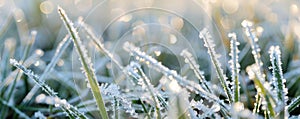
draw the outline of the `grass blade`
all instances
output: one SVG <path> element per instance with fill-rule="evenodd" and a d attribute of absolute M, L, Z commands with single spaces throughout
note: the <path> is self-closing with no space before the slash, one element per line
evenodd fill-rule
<path fill-rule="evenodd" d="M 201 40 L 202 38 L 204 42 L 204 46 L 207 47 L 209 55 L 210 55 L 211 60 L 213 64 L 221 84 L 224 90 L 226 95 L 228 98 L 230 103 L 233 102 L 232 93 L 229 87 L 229 81 L 225 81 L 227 80 L 227 78 L 222 69 L 221 66 L 220 62 L 218 60 L 219 55 L 215 52 L 214 47 L 215 45 L 212 40 L 212 36 L 209 34 L 208 29 L 204 28 L 200 33 L 199 36 Z"/>
<path fill-rule="evenodd" d="M 268 113 L 273 118 L 275 117 L 274 102 L 275 104 L 274 100 L 275 101 L 271 94 L 270 95 L 270 91 L 268 90 L 270 86 L 270 85 L 264 82 L 260 82 L 263 80 L 261 76 L 259 75 L 258 70 L 259 67 L 255 64 L 250 66 L 246 69 L 249 75 L 249 78 L 253 80 L 255 84 L 255 86 L 257 90 L 258 95 L 260 95 L 264 98 L 262 99 L 265 100 L 266 104 L 265 103 Z M 260 102 L 255 102 L 258 103 Z M 264 102 L 263 100 L 262 102 Z"/>
<path fill-rule="evenodd" d="M 56 92 L 52 90 L 49 86 L 42 81 L 40 81 L 38 76 L 34 74 L 31 70 L 29 70 L 25 67 L 16 61 L 17 60 L 11 59 L 10 62 L 12 65 L 19 69 L 23 71 L 25 75 L 27 75 L 29 78 L 34 80 L 36 84 L 42 88 L 48 95 L 54 97 L 56 100 L 55 106 L 57 107 L 61 107 L 63 111 L 67 113 L 68 116 L 70 116 L 70 118 L 76 118 L 74 117 L 85 118 L 83 119 L 87 118 L 84 114 L 78 111 L 76 107 L 73 106 L 64 100 L 63 100 L 58 97 Z"/>
<path fill-rule="evenodd" d="M 231 37 L 230 46 L 231 51 L 229 55 L 231 56 L 231 60 L 229 62 L 231 70 L 232 75 L 231 76 L 233 82 L 232 85 L 233 83 L 232 89 L 233 87 L 234 96 L 233 94 L 234 100 L 234 102 L 239 102 L 240 100 L 240 86 L 239 77 L 240 65 L 238 61 L 238 55 L 239 51 L 238 47 L 239 43 L 237 40 L 236 35 L 235 33 L 231 33 L 227 35 L 230 37 Z"/>
<path fill-rule="evenodd" d="M 154 101 L 156 115 L 155 115 L 157 119 L 161 119 L 162 118 L 161 115 L 160 108 L 160 104 L 158 99 L 157 96 L 160 93 L 156 92 L 155 91 L 155 90 L 153 86 L 150 82 L 149 78 L 146 75 L 141 68 L 141 67 L 138 63 L 134 62 L 131 62 L 130 65 L 132 71 L 131 72 L 131 73 L 135 73 L 135 75 L 134 75 L 138 80 L 142 80 L 143 81 L 139 81 L 143 84 L 141 85 L 146 85 L 141 87 L 146 87 L 149 92 L 150 92 L 152 100 Z M 136 69 L 138 72 L 134 72 Z M 138 74 L 137 74 L 139 71 L 140 75 Z"/>
<path fill-rule="evenodd" d="M 293 111 L 295 109 L 300 105 L 300 96 L 297 97 L 293 100 L 291 102 L 288 106 L 288 111 L 289 113 Z"/>
<path fill-rule="evenodd" d="M 14 106 L 10 104 L 6 101 L 1 98 L 0 97 L 0 101 L 3 105 L 7 105 L 6 106 L 11 108 L 12 109 L 18 114 L 19 114 L 19 116 L 26 119 L 30 119 L 30 117 L 29 117 L 24 113 Z"/>
<path fill-rule="evenodd" d="M 71 38 L 70 40 L 68 34 L 59 44 L 54 55 L 52 59 L 45 69 L 39 80 L 43 81 L 46 75 L 47 76 L 49 74 L 54 67 L 65 50 L 69 45 L 71 41 Z M 39 86 L 35 85 L 25 97 L 22 102 L 22 103 L 26 103 L 24 102 L 29 101 L 36 92 L 38 90 Z"/>
<path fill-rule="evenodd" d="M 200 85 L 206 90 L 211 93 L 212 93 L 212 91 L 209 87 L 208 84 L 203 75 L 203 72 L 199 70 L 200 66 L 197 64 L 195 59 L 190 52 L 186 49 L 182 51 L 180 55 L 184 57 L 185 58 L 185 62 L 189 64 L 190 68 L 194 71 L 194 73 L 199 80 L 200 81 Z"/>
<path fill-rule="evenodd" d="M 283 107 L 281 111 L 280 112 L 280 118 L 286 118 L 288 117 L 285 112 L 286 112 L 287 107 L 286 109 L 287 91 L 286 87 L 285 89 L 285 84 L 284 84 L 286 81 L 283 77 L 282 69 L 281 64 L 282 64 L 281 59 L 281 53 L 279 47 L 280 46 L 271 46 L 269 53 L 270 53 L 270 58 L 272 66 L 273 82 L 273 83 L 275 87 L 275 92 L 277 96 L 276 101 L 277 99 L 278 105 L 278 106 Z"/>
<path fill-rule="evenodd" d="M 72 23 L 67 16 L 65 12 L 62 8 L 58 7 L 58 11 L 65 25 L 65 26 L 69 33 L 72 38 L 74 45 L 78 54 L 80 58 L 79 57 L 82 67 L 82 68 L 88 81 L 88 85 L 90 85 L 92 92 L 93 95 L 95 99 L 99 110 L 102 118 L 104 119 L 108 119 L 108 115 L 106 111 L 105 105 L 100 92 L 100 88 L 95 75 L 94 72 L 93 65 L 92 67 L 91 59 L 87 56 L 87 52 L 80 39 L 79 36 L 76 31 L 72 24 Z"/>

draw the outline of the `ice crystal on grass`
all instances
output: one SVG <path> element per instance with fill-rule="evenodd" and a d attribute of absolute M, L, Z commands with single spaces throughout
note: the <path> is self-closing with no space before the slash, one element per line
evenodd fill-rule
<path fill-rule="evenodd" d="M 239 77 L 240 65 L 238 61 L 239 61 L 238 58 L 239 49 L 238 48 L 239 42 L 237 41 L 236 34 L 234 33 L 229 33 L 231 34 L 227 34 L 229 35 L 227 36 L 231 38 L 230 45 L 231 52 L 228 54 L 231 56 L 231 60 L 229 62 L 231 70 L 232 75 L 231 76 L 233 82 L 232 85 L 233 85 L 232 88 L 234 93 L 233 98 L 234 96 L 234 102 L 238 102 L 240 99 L 240 86 Z"/>
<path fill-rule="evenodd" d="M 260 51 L 261 51 L 257 43 L 258 41 L 258 39 L 255 33 L 253 27 L 252 29 L 253 23 L 251 21 L 245 20 L 240 24 L 244 27 L 244 32 L 249 40 L 252 50 L 252 53 L 254 57 L 256 65 L 259 67 L 259 71 L 262 72 L 262 71 L 263 61 L 262 63 L 261 58 Z"/>
<path fill-rule="evenodd" d="M 209 34 L 208 29 L 204 28 L 200 33 L 199 36 L 201 40 L 202 38 L 204 42 L 204 46 L 208 49 L 208 53 L 210 56 L 211 60 L 213 64 L 218 77 L 221 84 L 225 92 L 225 93 L 229 100 L 229 102 L 233 102 L 232 93 L 232 92 L 229 87 L 229 81 L 226 79 L 228 79 L 224 73 L 220 63 L 218 60 L 218 58 L 221 56 L 215 52 L 215 45 L 213 41 L 212 36 Z"/>
<path fill-rule="evenodd" d="M 283 107 L 281 111 L 280 112 L 280 118 L 284 118 L 288 116 L 286 114 L 287 108 L 286 109 L 287 95 L 287 89 L 285 88 L 285 84 L 284 84 L 286 81 L 283 77 L 282 69 L 281 64 L 282 66 L 281 57 L 281 53 L 279 47 L 280 46 L 271 46 L 270 49 L 269 54 L 270 52 L 270 58 L 272 66 L 272 73 L 273 75 L 272 80 L 273 78 L 272 82 L 275 88 L 274 89 L 276 95 L 275 98 L 278 103 L 277 105 L 280 107 Z"/>
<path fill-rule="evenodd" d="M 150 80 L 146 75 L 141 68 L 141 67 L 138 63 L 134 62 L 130 62 L 130 68 L 133 68 L 133 72 L 131 73 L 135 73 L 134 75 L 137 80 L 139 80 L 139 83 L 145 90 L 150 92 L 152 100 L 154 101 L 155 108 L 156 114 L 155 113 L 155 118 L 161 118 L 160 107 L 161 109 L 159 101 L 157 97 L 159 96 L 159 93 L 155 90 L 153 85 L 151 84 Z M 137 74 L 138 73 L 140 74 Z"/>
<path fill-rule="evenodd" d="M 98 83 L 95 75 L 93 66 L 91 62 L 91 58 L 87 55 L 87 51 L 80 38 L 78 34 L 71 21 L 67 16 L 65 12 L 62 8 L 58 7 L 58 11 L 60 15 L 63 22 L 64 22 L 65 26 L 69 33 L 72 39 L 76 50 L 79 56 L 79 59 L 81 63 L 82 67 L 83 68 L 81 68 L 86 77 L 88 82 L 91 87 L 92 93 L 95 99 L 96 99 L 97 105 L 101 114 L 101 117 L 104 119 L 108 119 L 108 115 L 105 108 L 104 102 L 101 95 L 99 85 Z"/>
<path fill-rule="evenodd" d="M 264 106 L 261 108 L 267 112 L 266 114 L 269 115 L 270 113 L 270 117 L 275 117 L 275 112 L 274 108 L 275 106 L 274 101 L 275 101 L 273 96 L 270 92 L 270 84 L 268 82 L 264 82 L 261 76 L 258 72 L 259 72 L 258 68 L 260 68 L 255 64 L 252 65 L 247 67 L 247 73 L 249 74 L 249 78 L 253 80 L 254 81 L 257 92 L 257 101 L 260 101 L 259 97 L 260 98 L 262 98 L 261 101 L 262 100 L 261 104 Z M 256 102 L 256 105 L 259 105 L 260 102 Z M 255 108 L 254 112 L 258 112 L 260 111 L 256 111 L 256 109 Z"/>
<path fill-rule="evenodd" d="M 203 77 L 204 73 L 205 72 L 200 71 L 199 67 L 200 69 L 200 67 L 196 62 L 195 58 L 192 55 L 187 49 L 186 49 L 182 51 L 180 55 L 184 57 L 185 58 L 185 62 L 189 64 L 190 68 L 194 71 L 194 73 L 199 80 L 202 87 L 203 88 L 207 91 L 211 93 L 212 93 L 212 91 L 208 85 L 207 80 L 206 82 L 204 75 Z"/>
<path fill-rule="evenodd" d="M 118 85 L 114 84 L 103 84 L 99 87 L 101 88 L 101 92 L 104 96 L 109 97 L 110 97 L 111 100 L 110 101 L 113 105 L 117 105 L 118 103 L 119 108 L 125 110 L 125 112 L 130 114 L 131 116 L 136 117 L 137 115 L 137 113 L 136 113 L 134 108 L 132 106 L 131 100 L 128 100 L 124 94 L 120 92 L 120 89 Z"/>
<path fill-rule="evenodd" d="M 213 104 L 212 106 L 208 106 L 204 104 L 203 105 L 203 100 L 198 101 L 192 100 L 190 103 L 191 108 L 193 108 L 193 110 L 198 112 L 200 113 L 196 113 L 196 116 L 199 118 L 204 118 L 211 117 L 215 116 L 212 114 L 214 114 L 220 110 L 220 107 L 217 105 Z"/>
<path fill-rule="evenodd" d="M 30 70 L 25 67 L 19 63 L 14 59 L 10 59 L 10 64 L 11 64 L 24 72 L 30 79 L 34 80 L 36 84 L 42 88 L 47 94 L 55 98 L 56 100 L 55 106 L 61 107 L 63 111 L 67 113 L 68 116 L 73 117 L 83 118 L 87 118 L 83 113 L 79 112 L 77 108 L 66 102 L 66 100 L 63 100 L 58 97 L 56 92 L 51 89 L 48 85 L 44 83 L 44 81 L 39 80 L 39 76 L 38 76 L 35 74 Z"/>
<path fill-rule="evenodd" d="M 155 59 L 148 55 L 147 56 L 145 52 L 140 51 L 140 49 L 132 44 L 128 42 L 125 42 L 123 48 L 127 51 L 133 56 L 135 57 L 139 57 L 138 61 L 145 64 L 151 68 L 152 68 L 160 72 L 166 76 L 169 80 L 178 82 L 179 85 L 187 89 L 188 90 L 197 94 L 201 94 L 201 98 L 202 97 L 206 99 L 211 100 L 215 102 L 221 106 L 223 110 L 228 111 L 228 107 L 224 102 L 220 100 L 214 95 L 206 91 L 198 84 L 194 82 L 190 81 L 185 78 L 181 76 L 175 71 L 171 70 L 165 66 L 163 65 Z"/>

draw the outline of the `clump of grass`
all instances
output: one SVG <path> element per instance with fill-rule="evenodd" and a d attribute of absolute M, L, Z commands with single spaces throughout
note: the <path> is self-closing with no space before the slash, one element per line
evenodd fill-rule
<path fill-rule="evenodd" d="M 106 70 L 104 74 L 108 76 L 112 83 L 105 83 L 101 82 L 102 78 L 94 68 L 91 57 L 88 54 L 87 46 L 83 43 L 76 28 L 63 9 L 59 7 L 58 12 L 65 27 L 68 32 L 68 34 L 59 44 L 54 55 L 48 65 L 44 65 L 44 71 L 40 77 L 27 68 L 41 57 L 42 51 L 37 52 L 30 56 L 30 51 L 37 33 L 33 31 L 27 44 L 23 38 L 21 43 L 24 50 L 19 62 L 13 59 L 9 61 L 16 69 L 6 66 L 1 61 L 1 67 L 6 67 L 1 72 L 0 78 L 4 77 L 0 84 L 1 96 L 0 100 L 1 108 L 1 117 L 5 118 L 16 117 L 30 119 L 30 114 L 37 118 L 51 118 L 60 117 L 64 112 L 70 118 L 100 118 L 98 117 L 92 117 L 93 113 L 100 113 L 101 118 L 108 119 L 109 117 L 117 119 L 126 117 L 131 118 L 154 118 L 158 119 L 167 118 L 274 118 L 288 118 L 292 113 L 300 104 L 300 96 L 288 98 L 285 78 L 281 60 L 281 52 L 279 46 L 271 46 L 269 51 L 271 71 L 266 70 L 264 65 L 270 62 L 263 62 L 261 50 L 258 44 L 259 40 L 254 27 L 254 23 L 249 21 L 243 21 L 242 25 L 252 50 L 252 55 L 254 59 L 254 63 L 246 68 L 247 75 L 246 76 L 244 66 L 241 66 L 239 60 L 239 44 L 236 33 L 227 34 L 230 39 L 229 67 L 231 76 L 227 78 L 226 67 L 222 67 L 219 61 L 220 54 L 216 53 L 214 39 L 209 33 L 209 29 L 205 28 L 199 32 L 199 37 L 203 41 L 213 67 L 212 71 L 216 72 L 219 82 L 214 83 L 207 80 L 205 76 L 211 76 L 210 72 L 203 73 L 196 57 L 186 49 L 182 49 L 179 57 L 185 60 L 186 68 L 190 72 L 182 74 L 165 65 L 163 61 L 158 57 L 152 57 L 150 53 L 144 50 L 135 44 L 128 41 L 123 44 L 123 49 L 132 57 L 128 64 L 116 59 L 117 53 L 115 55 L 106 49 L 102 38 L 97 38 L 89 26 L 80 19 L 77 25 L 82 28 L 87 40 L 91 41 L 92 45 L 109 58 L 121 70 L 123 74 L 115 74 L 117 78 L 124 76 L 122 80 L 115 81 L 110 75 L 105 73 L 112 69 L 111 66 L 101 61 Z M 49 74 L 56 75 L 55 73 L 65 76 L 65 73 L 55 71 L 55 66 L 69 46 L 73 41 L 74 49 L 79 57 L 82 73 L 73 72 L 76 76 L 69 76 L 81 79 L 85 78 L 89 88 L 80 90 L 84 93 L 79 96 L 73 96 L 68 102 L 64 99 L 60 98 L 56 92 L 45 82 Z M 26 94 L 24 99 L 20 101 L 22 106 L 15 105 L 13 98 L 17 86 L 22 84 L 18 83 L 22 78 L 22 73 L 34 81 L 34 87 Z M 240 81 L 244 81 L 248 83 L 254 83 L 255 88 L 248 97 L 255 96 L 255 102 L 245 103 L 244 95 L 251 85 L 240 90 Z M 43 106 L 39 107 L 25 108 L 38 92 L 39 87 L 50 96 L 45 97 L 44 93 L 36 97 L 36 102 L 50 105 L 49 107 Z M 16 43 L 4 50 L 3 56 L 5 61 L 13 57 L 12 50 L 15 49 Z M 156 71 L 159 82 L 155 84 L 151 79 L 153 78 L 148 68 Z M 6 109 L 9 109 L 15 112 L 12 117 Z M 27 78 L 24 78 L 24 86 L 29 85 Z M 215 93 L 220 90 L 224 92 L 220 95 Z M 88 100 L 82 102 L 81 98 L 87 98 Z M 26 109 L 30 109 L 32 113 L 27 113 Z M 92 95 L 87 94 L 91 89 Z M 52 100 L 51 104 L 46 100 Z M 6 94 L 4 90 L 9 89 Z M 270 73 L 271 81 L 268 78 Z M 43 101 L 39 100 L 43 97 Z M 62 95 L 65 96 L 63 91 Z"/>

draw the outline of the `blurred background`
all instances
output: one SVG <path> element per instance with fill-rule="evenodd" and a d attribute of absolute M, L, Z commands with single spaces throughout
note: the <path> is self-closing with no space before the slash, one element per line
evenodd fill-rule
<path fill-rule="evenodd" d="M 67 32 L 61 20 L 57 11 L 57 6 L 62 7 L 76 26 L 78 18 L 82 18 L 84 22 L 88 24 L 98 38 L 102 40 L 106 48 L 114 54 L 119 62 L 125 67 L 132 58 L 122 49 L 124 41 L 129 41 L 140 47 L 143 51 L 159 60 L 168 67 L 179 72 L 192 80 L 196 80 L 191 71 L 187 71 L 188 67 L 184 62 L 184 60 L 179 54 L 183 49 L 187 49 L 192 52 L 193 56 L 197 58 L 201 70 L 205 72 L 205 78 L 215 84 L 219 83 L 218 82 L 205 47 L 203 42 L 198 36 L 200 31 L 204 28 L 208 28 L 216 44 L 217 53 L 221 55 L 220 61 L 228 76 L 230 75 L 228 62 L 229 60 L 230 41 L 227 34 L 233 32 L 237 33 L 237 38 L 241 45 L 239 46 L 240 52 L 239 61 L 241 65 L 241 71 L 242 101 L 248 104 L 248 107 L 253 108 L 252 104 L 255 93 L 254 85 L 248 79 L 245 72 L 246 67 L 254 63 L 250 44 L 243 32 L 241 22 L 246 19 L 253 22 L 255 31 L 258 36 L 265 71 L 269 80 L 271 79 L 271 73 L 268 68 L 270 64 L 268 51 L 271 45 L 279 45 L 282 52 L 282 56 L 284 76 L 287 80 L 288 95 L 290 99 L 300 95 L 300 65 L 299 54 L 300 22 L 299 1 L 295 0 L 194 0 L 106 0 L 32 0 L 28 1 L 24 0 L 0 0 L 0 68 L 1 98 L 14 105 L 18 105 L 23 104 L 26 95 L 34 85 L 33 81 L 24 76 L 19 79 L 25 79 L 16 81 L 9 77 L 14 68 L 9 65 L 9 58 L 14 58 L 21 61 L 24 56 L 24 47 L 29 43 L 34 43 L 28 52 L 29 56 L 36 55 L 36 57 L 28 61 L 28 67 L 38 74 L 42 73 L 51 60 L 60 41 L 66 36 Z M 86 86 L 83 75 L 80 70 L 80 64 L 71 44 L 59 60 L 54 69 L 46 79 L 46 82 L 58 93 L 60 97 L 68 99 L 76 99 L 79 95 L 81 98 L 73 102 L 76 104 L 81 101 L 89 100 L 92 96 L 82 96 L 86 90 Z M 115 82 L 116 77 L 120 75 L 120 70 L 103 55 L 98 53 L 95 48 L 78 27 L 81 38 L 86 45 L 95 66 L 96 72 L 99 82 L 106 83 Z M 27 104 L 32 107 L 26 111 L 30 116 L 38 110 L 47 109 L 47 103 L 36 101 L 36 97 L 40 96 L 41 90 L 32 97 Z M 153 70 L 145 68 L 145 71 L 154 85 L 158 84 L 162 75 Z M 130 89 L 130 82 L 126 81 L 118 82 L 122 89 Z M 2 111 L 6 115 L 1 117 L 14 117 L 13 111 Z M 299 112 L 293 112 L 293 114 L 299 114 Z M 23 110 L 28 108 L 20 107 Z"/>

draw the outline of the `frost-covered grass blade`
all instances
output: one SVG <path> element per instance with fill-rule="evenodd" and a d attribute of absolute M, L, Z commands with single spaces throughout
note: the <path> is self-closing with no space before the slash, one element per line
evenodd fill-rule
<path fill-rule="evenodd" d="M 65 25 L 65 26 L 69 33 L 72 39 L 75 46 L 77 52 L 80 58 L 79 58 L 81 62 L 83 72 L 84 72 L 88 82 L 88 85 L 90 85 L 92 92 L 93 95 L 95 99 L 100 112 L 102 118 L 104 119 L 108 119 L 108 115 L 106 111 L 105 105 L 100 91 L 99 85 L 96 78 L 93 67 L 91 61 L 91 59 L 87 56 L 87 52 L 86 49 L 82 43 L 76 30 L 73 26 L 73 23 L 70 21 L 65 12 L 62 8 L 58 7 L 58 11 Z"/>

